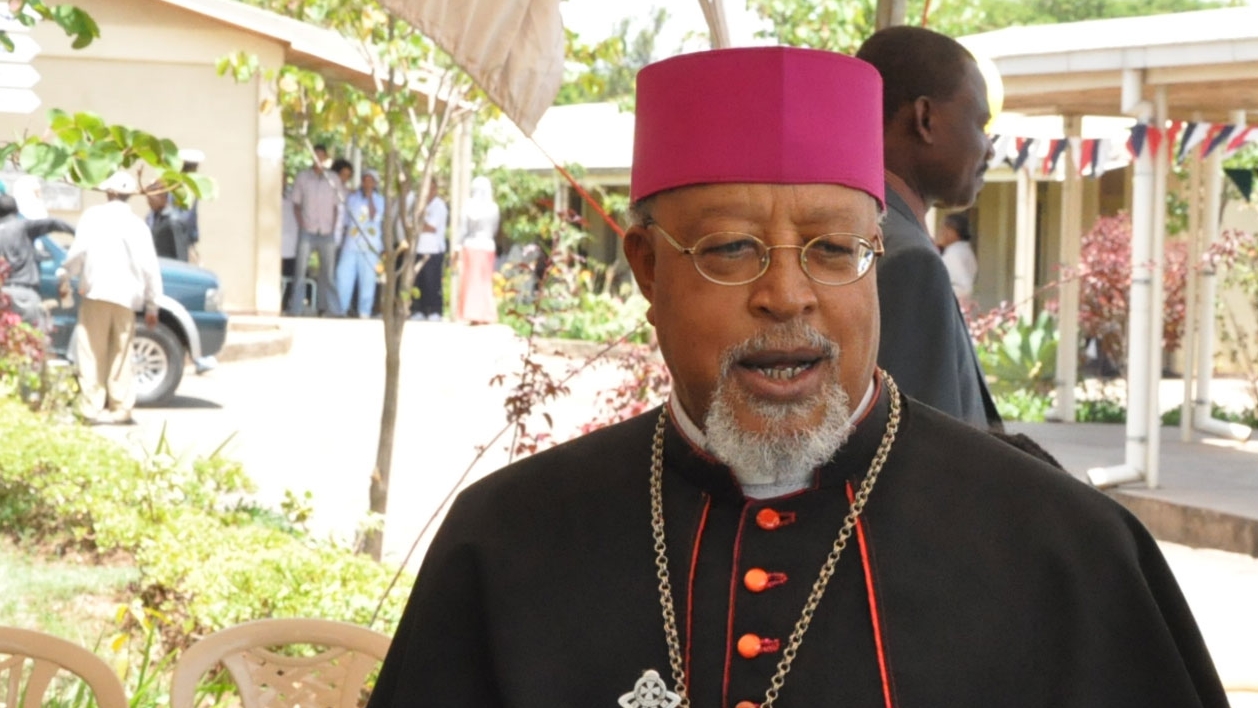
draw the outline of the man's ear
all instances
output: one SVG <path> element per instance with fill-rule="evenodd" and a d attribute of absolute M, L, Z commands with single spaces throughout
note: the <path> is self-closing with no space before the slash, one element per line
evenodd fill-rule
<path fill-rule="evenodd" d="M 933 125 L 934 120 L 932 100 L 928 97 L 922 96 L 916 99 L 912 105 L 913 111 L 913 126 L 914 132 L 925 144 L 934 144 Z"/>
<path fill-rule="evenodd" d="M 647 319 L 653 325 L 655 324 L 653 315 L 654 303 L 655 262 L 656 256 L 653 242 L 644 227 L 636 225 L 626 231 L 623 241 L 623 251 L 632 271 L 640 292 L 651 305 L 647 312 Z"/>

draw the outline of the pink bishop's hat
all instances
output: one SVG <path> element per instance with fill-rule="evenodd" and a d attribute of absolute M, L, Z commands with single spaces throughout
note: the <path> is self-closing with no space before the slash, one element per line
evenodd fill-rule
<path fill-rule="evenodd" d="M 643 67 L 637 78 L 635 139 L 630 196 L 635 201 L 668 189 L 706 183 L 839 184 L 867 192 L 884 205 L 882 82 L 876 69 L 862 60 L 826 51 L 784 47 L 719 49 L 678 56 Z"/>

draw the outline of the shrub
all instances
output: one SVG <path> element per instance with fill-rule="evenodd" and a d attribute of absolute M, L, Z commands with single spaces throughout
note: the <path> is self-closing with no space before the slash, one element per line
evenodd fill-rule
<path fill-rule="evenodd" d="M 164 438 L 139 461 L 116 444 L 78 425 L 64 425 L 26 409 L 14 400 L 0 398 L 0 426 L 8 439 L 22 442 L 0 446 L 0 531 L 20 540 L 44 542 L 98 552 L 122 551 L 133 555 L 141 573 L 136 588 L 149 607 L 160 612 L 179 630 L 167 639 L 176 644 L 190 641 L 192 634 L 262 617 L 309 616 L 369 624 L 394 571 L 331 541 L 316 540 L 304 528 L 300 503 L 287 503 L 285 512 L 268 512 L 240 501 L 253 486 L 239 465 L 218 455 L 188 460 L 174 456 Z M 380 610 L 384 631 L 390 631 L 400 616 L 403 593 L 392 594 Z"/>
<path fill-rule="evenodd" d="M 1080 333 L 1082 337 L 1096 339 L 1101 352 L 1112 362 L 1126 362 L 1126 341 L 1131 278 L 1131 258 L 1132 224 L 1129 214 L 1121 213 L 1114 216 L 1102 216 L 1082 238 L 1080 261 Z M 1164 288 L 1164 311 L 1163 348 L 1169 352 L 1178 348 L 1183 335 L 1186 312 L 1187 244 L 1179 240 L 1168 240 L 1165 245 L 1163 280 Z"/>

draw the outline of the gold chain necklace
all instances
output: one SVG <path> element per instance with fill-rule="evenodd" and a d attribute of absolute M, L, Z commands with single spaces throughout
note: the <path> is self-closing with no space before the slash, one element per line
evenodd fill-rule
<path fill-rule="evenodd" d="M 896 384 L 886 372 L 879 370 L 890 394 L 890 414 L 884 434 L 866 475 L 857 492 L 832 548 L 825 561 L 785 648 L 760 708 L 771 708 L 778 696 L 819 603 L 836 568 L 837 564 L 891 449 L 900 423 L 901 405 Z M 650 487 L 652 523 L 661 606 L 672 674 L 676 685 L 677 708 L 689 708 L 689 698 L 669 574 L 664 525 L 662 493 L 663 449 L 667 417 L 666 408 L 660 414 L 653 437 Z"/>

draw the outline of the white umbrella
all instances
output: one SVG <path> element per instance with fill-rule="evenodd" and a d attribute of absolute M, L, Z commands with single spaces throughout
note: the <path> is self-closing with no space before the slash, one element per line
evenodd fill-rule
<path fill-rule="evenodd" d="M 553 102 L 563 78 L 564 36 L 558 0 L 381 0 L 381 4 L 417 28 L 444 50 L 486 93 L 493 102 L 527 135 L 532 133 L 540 117 Z"/>

